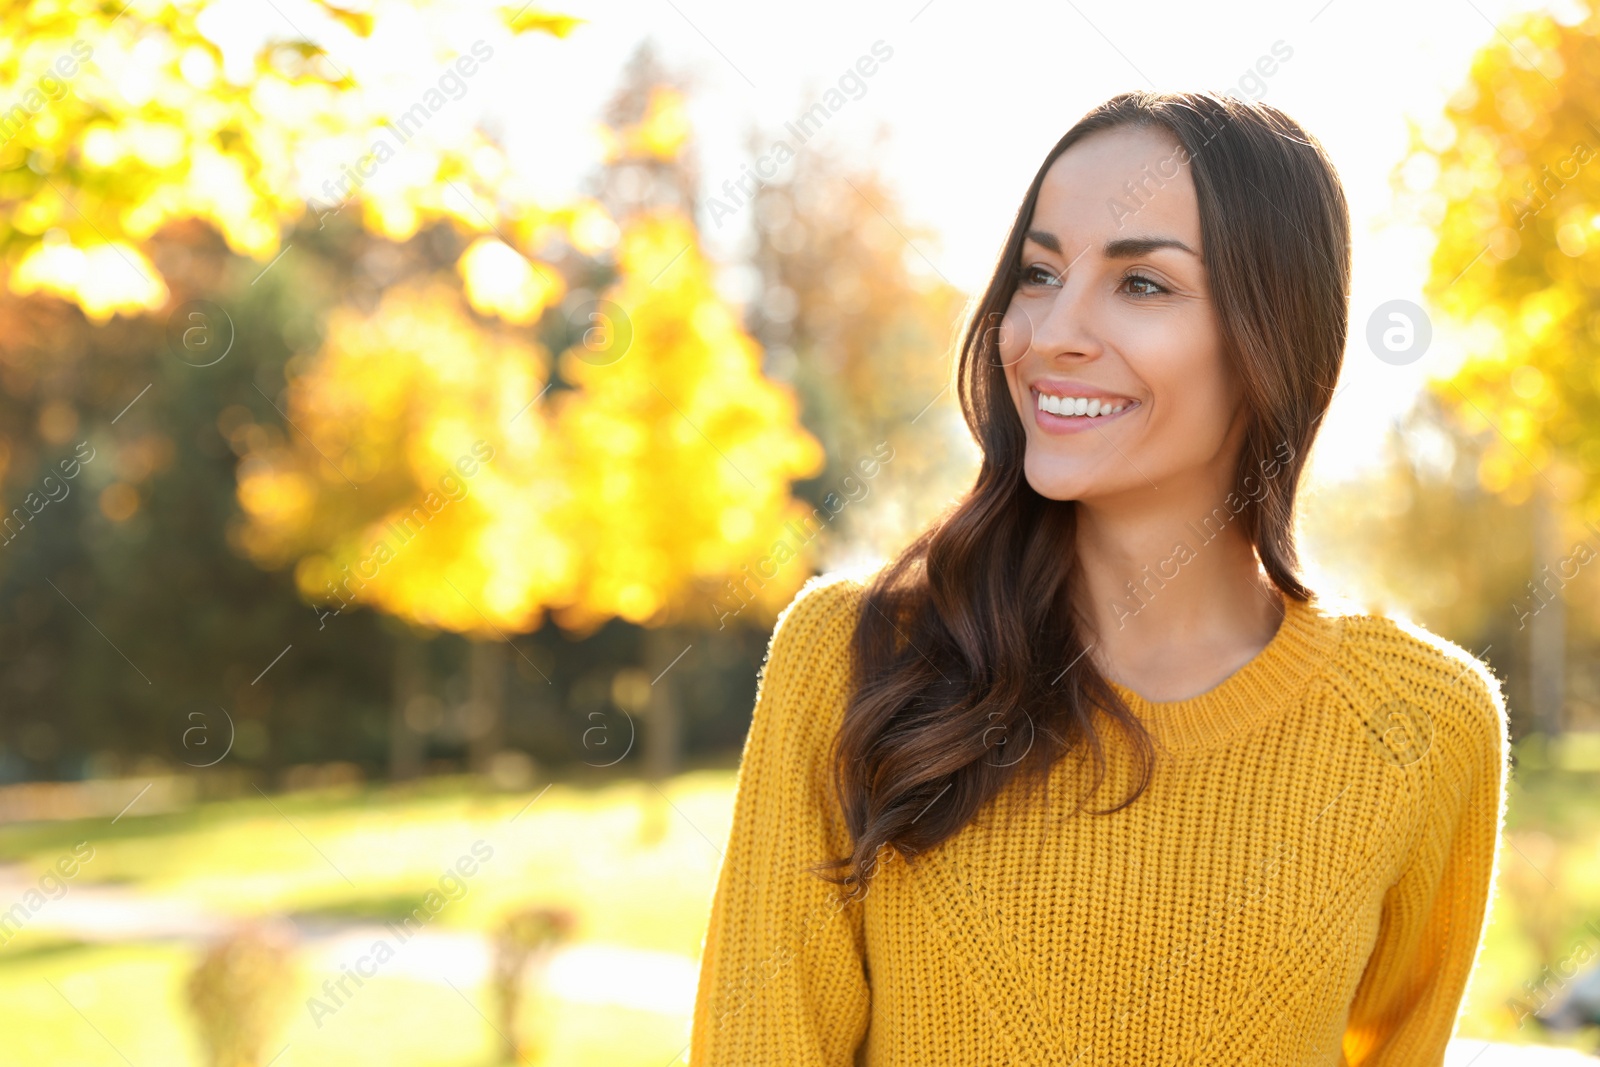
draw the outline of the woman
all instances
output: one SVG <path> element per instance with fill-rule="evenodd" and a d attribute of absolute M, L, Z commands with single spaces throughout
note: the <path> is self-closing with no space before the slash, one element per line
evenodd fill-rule
<path fill-rule="evenodd" d="M 965 332 L 957 371 L 962 409 L 985 457 L 972 491 L 884 569 L 812 578 L 779 619 L 764 667 L 705 945 L 690 1047 L 692 1067 L 865 1065 L 1439 1065 L 1484 930 L 1503 809 L 1506 720 L 1499 683 L 1477 658 L 1420 628 L 1324 603 L 1299 578 L 1291 525 L 1296 487 L 1343 361 L 1349 268 L 1347 204 L 1321 145 L 1277 109 L 1212 94 L 1121 95 L 1090 112 L 1051 150 L 1022 203 L 992 279 Z"/>

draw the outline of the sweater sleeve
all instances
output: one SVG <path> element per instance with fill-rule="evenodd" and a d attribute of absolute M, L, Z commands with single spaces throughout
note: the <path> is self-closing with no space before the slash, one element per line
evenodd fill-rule
<path fill-rule="evenodd" d="M 1509 749 L 1506 712 L 1498 680 L 1476 659 L 1456 665 L 1455 676 L 1443 675 L 1427 710 L 1433 727 L 1429 751 L 1414 768 L 1427 775 L 1431 817 L 1419 833 L 1406 868 L 1384 898 L 1378 938 L 1352 1002 L 1343 1039 L 1344 1061 L 1350 1067 L 1437 1067 L 1442 1064 L 1487 922 L 1505 807 L 1506 760 Z"/>
<path fill-rule="evenodd" d="M 856 600 L 847 581 L 812 578 L 780 616 L 770 643 L 738 774 L 731 831 L 721 866 L 704 941 L 690 1039 L 691 1067 L 748 1067 L 763 1063 L 792 1067 L 835 1067 L 852 1064 L 868 1023 L 870 1002 L 859 904 L 840 905 L 840 889 L 803 868 L 848 853 L 848 833 L 830 787 L 828 756 L 848 695 L 848 650 Z"/>

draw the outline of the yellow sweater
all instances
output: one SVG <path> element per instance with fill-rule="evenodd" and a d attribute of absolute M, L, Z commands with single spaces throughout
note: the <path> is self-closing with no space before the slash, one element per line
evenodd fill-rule
<path fill-rule="evenodd" d="M 1402 622 L 1291 601 L 1278 633 L 1258 656 L 1204 695 L 1154 705 L 1118 687 L 1160 744 L 1150 789 L 1113 816 L 1066 815 L 1093 768 L 1065 758 L 1052 769 L 1049 804 L 1019 805 L 1020 787 L 999 794 L 963 831 L 908 863 L 887 849 L 865 897 L 840 907 L 836 889 L 802 867 L 847 852 L 848 833 L 827 785 L 825 757 L 847 702 L 847 643 L 868 573 L 813 577 L 779 618 L 767 654 L 739 776 L 733 821 L 706 933 L 690 1042 L 691 1067 L 903 1067 L 1229 1064 L 1415 1067 L 1441 1065 L 1486 921 L 1503 814 L 1507 727 L 1499 681 L 1460 647 Z M 1106 784 L 1086 806 L 1101 809 L 1125 799 L 1137 768 L 1112 728 Z"/>

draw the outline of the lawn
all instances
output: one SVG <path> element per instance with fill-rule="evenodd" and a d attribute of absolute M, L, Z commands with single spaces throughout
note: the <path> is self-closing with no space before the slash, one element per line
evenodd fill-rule
<path fill-rule="evenodd" d="M 276 912 L 327 924 L 358 923 L 387 937 L 380 924 L 408 914 L 464 855 L 488 856 L 425 928 L 448 950 L 450 935 L 487 930 L 507 908 L 531 904 L 563 906 L 579 916 L 575 942 L 633 950 L 644 960 L 697 958 L 731 810 L 732 772 L 704 771 L 678 776 L 660 790 L 642 781 L 592 788 L 554 785 L 541 794 L 509 795 L 479 792 L 466 782 L 432 782 L 422 794 L 372 789 L 211 803 L 180 813 L 61 823 L 0 828 L 0 860 L 42 872 L 85 840 L 94 847 L 60 899 L 47 902 L 26 930 L 0 950 L 0 1033 L 6 1034 L 7 1064 L 203 1064 L 202 1050 L 185 1006 L 184 983 L 199 954 L 193 942 L 167 937 L 108 944 L 87 944 L 41 929 L 74 901 L 107 889 L 183 903 L 183 910 L 240 918 Z M 305 1002 L 341 971 L 324 952 L 321 965 L 302 966 L 277 1047 L 290 1046 L 281 1067 L 379 1062 L 394 1065 L 485 1065 L 497 1062 L 491 993 L 485 981 L 447 984 L 417 976 L 431 964 L 406 945 L 332 1015 L 314 1019 Z M 595 1002 L 530 1002 L 525 1013 L 538 1027 L 547 1065 L 668 1065 L 685 1049 L 693 971 L 667 970 L 676 987 L 653 1010 L 610 1001 L 587 980 Z M 482 953 L 469 952 L 439 968 L 442 974 L 482 971 Z M 371 938 L 344 954 L 352 962 Z"/>
<path fill-rule="evenodd" d="M 0 863 L 19 864 L 34 877 L 87 841 L 93 848 L 60 898 L 48 901 L 22 933 L 0 950 L 0 1025 L 11 1064 L 202 1065 L 203 1051 L 185 1003 L 185 982 L 198 957 L 197 940 L 180 932 L 132 933 L 121 940 L 73 933 L 58 918 L 95 909 L 101 893 L 161 903 L 180 916 L 244 917 L 286 913 L 323 940 L 303 956 L 268 1058 L 287 1047 L 278 1067 L 331 1067 L 371 1061 L 401 1067 L 489 1067 L 500 1060 L 482 934 L 511 907 L 534 904 L 570 908 L 578 919 L 572 947 L 592 951 L 592 975 L 564 971 L 562 1000 L 531 1000 L 523 1010 L 550 1067 L 667 1067 L 686 1050 L 693 972 L 732 808 L 732 771 L 687 772 L 661 787 L 633 780 L 595 787 L 559 783 L 525 794 L 486 793 L 467 780 L 437 780 L 407 789 L 357 788 L 207 803 L 176 813 L 40 824 L 0 827 Z M 1546 966 L 1600 942 L 1584 925 L 1600 918 L 1600 773 L 1546 768 L 1533 753 L 1518 753 L 1493 920 L 1460 1029 L 1462 1037 L 1585 1048 L 1584 1041 L 1519 1025 L 1508 1003 Z M 482 860 L 417 941 L 346 998 L 335 1013 L 313 1018 L 306 1000 L 423 899 L 466 854 Z"/>

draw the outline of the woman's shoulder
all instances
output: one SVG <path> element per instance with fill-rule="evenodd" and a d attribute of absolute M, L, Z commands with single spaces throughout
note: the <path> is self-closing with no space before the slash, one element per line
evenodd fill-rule
<path fill-rule="evenodd" d="M 796 593 L 780 618 L 803 604 L 809 604 L 814 611 L 818 605 L 827 604 L 836 607 L 856 600 L 872 583 L 883 566 L 881 560 L 852 566 L 836 568 L 815 575 L 806 580 Z"/>
<path fill-rule="evenodd" d="M 882 564 L 872 563 L 854 567 L 834 569 L 808 578 L 778 615 L 769 644 L 767 659 L 769 670 L 780 653 L 797 654 L 813 660 L 839 654 L 847 647 L 860 611 L 861 600 Z"/>
<path fill-rule="evenodd" d="M 1319 596 L 1313 599 L 1314 611 L 1340 631 L 1337 652 L 1329 666 L 1329 680 L 1383 730 L 1407 719 L 1431 733 L 1441 728 L 1460 731 L 1479 744 L 1504 748 L 1507 732 L 1507 714 L 1502 682 L 1484 658 L 1492 645 L 1477 654 L 1421 624 L 1395 608 L 1359 604 L 1337 596 Z"/>
<path fill-rule="evenodd" d="M 863 594 L 871 584 L 872 568 L 833 570 L 807 579 L 778 615 L 758 678 L 757 695 L 746 759 L 770 746 L 772 755 L 782 766 L 819 768 L 828 744 L 841 724 L 853 683 L 850 645 Z"/>

